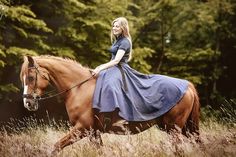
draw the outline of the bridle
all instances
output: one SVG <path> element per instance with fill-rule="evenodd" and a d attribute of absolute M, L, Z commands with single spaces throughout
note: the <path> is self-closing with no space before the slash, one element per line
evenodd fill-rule
<path fill-rule="evenodd" d="M 23 94 L 23 98 L 32 99 L 36 101 L 40 100 L 41 97 L 38 95 L 36 91 L 37 87 L 38 74 L 42 76 L 43 76 L 43 78 L 49 81 L 48 77 L 47 79 L 46 76 L 42 75 L 41 74 L 36 66 L 35 65 L 32 67 L 28 67 L 28 73 L 29 75 L 29 71 L 30 69 L 34 69 L 36 70 L 35 75 L 35 79 L 33 91 L 31 94 Z M 26 77 L 28 78 L 27 82 L 30 82 L 30 77 L 28 76 Z"/>
<path fill-rule="evenodd" d="M 50 75 L 49 73 L 49 77 L 48 79 L 45 75 L 41 74 L 39 69 L 34 64 L 32 67 L 28 67 L 28 72 L 31 69 L 35 69 L 35 81 L 34 85 L 33 92 L 29 94 L 23 94 L 23 98 L 31 99 L 35 101 L 35 102 L 38 101 L 52 98 L 67 92 L 76 87 L 79 87 L 85 83 L 93 78 L 94 78 L 95 74 L 94 73 L 93 75 L 91 70 L 89 70 L 92 75 L 90 77 L 79 83 L 74 85 L 67 89 L 61 91 L 57 93 L 56 93 L 55 92 L 55 90 L 51 91 L 50 91 L 46 93 L 41 96 L 36 92 L 37 86 L 38 75 L 42 77 L 44 79 L 48 81 L 50 85 Z M 27 81 L 29 82 L 29 77 L 27 77 L 28 79 Z M 55 94 L 51 95 L 48 94 L 53 94 L 51 93 L 55 93 Z"/>

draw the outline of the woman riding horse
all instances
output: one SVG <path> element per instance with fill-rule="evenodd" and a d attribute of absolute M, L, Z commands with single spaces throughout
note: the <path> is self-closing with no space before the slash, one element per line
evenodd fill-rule
<path fill-rule="evenodd" d="M 162 115 L 171 109 L 182 98 L 188 87 L 188 81 L 169 77 L 160 75 L 148 75 L 142 74 L 129 67 L 128 62 L 131 58 L 132 46 L 131 37 L 129 31 L 128 21 L 123 17 L 119 17 L 112 22 L 111 37 L 113 44 L 110 50 L 112 56 L 112 60 L 95 68 L 94 73 L 96 75 L 98 75 L 95 91 L 93 99 L 93 107 L 104 113 L 106 115 L 106 119 L 111 119 L 108 112 L 112 112 L 117 109 L 121 117 L 129 121 L 144 121 L 153 119 Z"/>
<path fill-rule="evenodd" d="M 177 127 L 181 129 L 183 134 L 187 135 L 187 132 L 194 134 L 199 134 L 199 111 L 200 107 L 198 95 L 192 83 L 188 81 L 169 77 L 161 75 L 145 75 L 140 73 L 129 67 L 127 63 L 131 55 L 132 47 L 131 40 L 128 29 L 128 21 L 124 18 L 118 18 L 112 22 L 112 36 L 116 39 L 111 48 L 112 57 L 111 61 L 98 67 L 94 70 L 92 76 L 91 70 L 82 66 L 78 63 L 74 61 L 50 56 L 26 57 L 22 66 L 21 73 L 21 80 L 24 86 L 24 92 L 23 96 L 24 106 L 29 110 L 38 110 L 38 100 L 50 98 L 52 96 L 44 97 L 43 92 L 51 81 L 55 85 L 59 92 L 53 96 L 61 95 L 65 98 L 65 104 L 68 115 L 73 127 L 68 134 L 56 143 L 53 152 L 57 152 L 66 146 L 72 144 L 77 140 L 87 136 L 87 130 L 93 130 L 92 133 L 96 140 L 90 139 L 100 144 L 102 143 L 100 132 L 110 132 L 120 134 L 125 134 L 128 130 L 131 134 L 138 133 L 151 127 L 156 124 L 160 127 L 168 131 Z M 98 76 L 97 80 L 94 75 Z"/>

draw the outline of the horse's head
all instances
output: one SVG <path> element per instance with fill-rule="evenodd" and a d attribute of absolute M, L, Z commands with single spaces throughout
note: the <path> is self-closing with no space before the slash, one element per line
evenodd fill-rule
<path fill-rule="evenodd" d="M 45 88 L 48 86 L 49 82 L 49 74 L 47 70 L 39 66 L 33 58 L 34 57 L 26 56 L 28 57 L 24 57 L 24 62 L 21 69 L 21 73 L 20 77 L 24 88 L 23 97 L 24 107 L 28 109 L 30 111 L 36 111 L 38 108 L 38 102 Z"/>

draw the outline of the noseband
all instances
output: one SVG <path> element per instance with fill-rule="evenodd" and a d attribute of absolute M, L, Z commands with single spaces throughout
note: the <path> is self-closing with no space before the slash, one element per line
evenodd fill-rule
<path fill-rule="evenodd" d="M 35 101 L 43 100 L 55 97 L 62 94 L 67 92 L 76 87 L 79 87 L 91 79 L 94 78 L 94 74 L 91 73 L 93 72 L 89 70 L 92 75 L 92 76 L 77 84 L 72 86 L 71 87 L 60 92 L 56 93 L 55 92 L 55 90 L 49 92 L 44 94 L 45 96 L 43 97 L 38 94 L 37 93 L 36 91 L 37 87 L 37 83 L 38 75 L 39 75 L 50 83 L 50 79 L 45 76 L 46 75 L 41 74 L 38 68 L 34 64 L 33 67 L 28 67 L 28 72 L 31 69 L 35 69 L 35 74 L 36 72 L 35 77 L 36 75 L 35 80 L 33 91 L 31 94 L 23 94 L 23 98 L 31 99 Z M 55 93 L 56 94 L 50 95 L 48 94 L 52 94 L 50 93 Z M 28 83 L 29 81 L 29 76 L 28 78 Z"/>

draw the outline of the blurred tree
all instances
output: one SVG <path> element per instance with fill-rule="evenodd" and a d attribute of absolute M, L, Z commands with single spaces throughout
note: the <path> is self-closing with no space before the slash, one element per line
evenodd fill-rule
<path fill-rule="evenodd" d="M 19 4 L 13 1 L 8 0 L 0 1 L 1 16 L 0 23 L 0 73 L 0 97 L 3 101 L 3 97 L 2 93 L 9 92 L 15 92 L 19 90 L 13 80 L 15 76 L 15 72 L 19 74 L 19 65 L 23 55 L 29 54 L 32 55 L 36 55 L 38 51 L 43 51 L 51 48 L 44 42 L 46 38 L 48 33 L 52 33 L 52 30 L 47 27 L 45 22 L 37 18 L 35 13 L 31 11 L 29 6 L 23 4 Z M 4 97 L 5 99 L 9 99 L 9 97 Z M 10 70 L 13 73 L 9 73 Z"/>
<path fill-rule="evenodd" d="M 211 7 L 211 12 L 215 15 L 216 27 L 213 29 L 214 33 L 213 46 L 215 54 L 219 54 L 214 57 L 212 61 L 213 70 L 212 75 L 210 81 L 212 88 L 211 93 L 211 104 L 216 104 L 217 107 L 222 102 L 222 97 L 232 98 L 236 99 L 236 95 L 235 91 L 236 87 L 234 84 L 234 78 L 236 78 L 234 67 L 235 67 L 234 60 L 236 57 L 235 53 L 236 45 L 235 43 L 236 39 L 236 30 L 235 26 L 236 26 L 235 20 L 236 6 L 236 2 L 232 0 L 230 1 L 223 0 L 223 1 L 218 0 L 214 1 L 213 0 L 208 2 Z M 222 88 L 225 88 L 226 86 L 227 91 L 222 91 Z"/>

